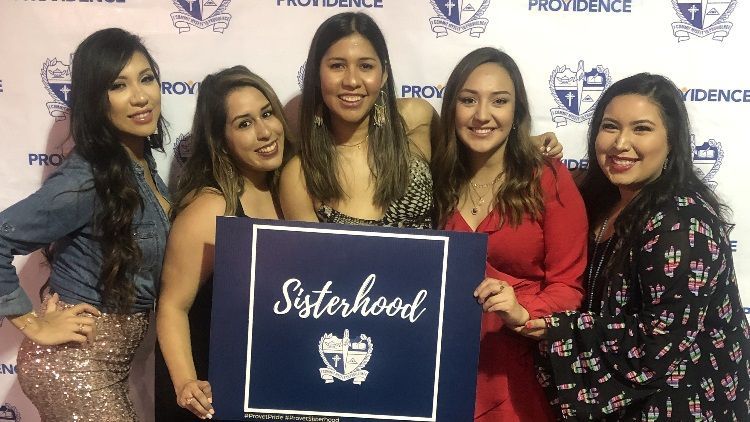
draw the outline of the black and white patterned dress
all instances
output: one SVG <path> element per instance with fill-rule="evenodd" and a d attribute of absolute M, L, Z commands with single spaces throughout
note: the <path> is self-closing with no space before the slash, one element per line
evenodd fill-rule
<path fill-rule="evenodd" d="M 750 332 L 740 300 L 728 236 L 710 206 L 697 195 L 675 197 L 673 203 L 651 216 L 640 232 L 641 246 L 632 253 L 628 267 L 607 282 L 602 291 L 600 312 L 560 312 L 547 318 L 548 339 L 539 345 L 547 358 L 540 361 L 540 379 L 563 416 L 574 420 L 703 421 L 750 421 Z"/>
<path fill-rule="evenodd" d="M 428 164 L 423 160 L 417 157 L 411 157 L 409 164 L 409 185 L 403 197 L 392 202 L 380 220 L 371 220 L 352 217 L 342 213 L 325 204 L 321 205 L 316 211 L 318 218 L 321 222 L 342 224 L 418 228 L 432 228 L 431 216 L 432 210 L 432 180 Z"/>

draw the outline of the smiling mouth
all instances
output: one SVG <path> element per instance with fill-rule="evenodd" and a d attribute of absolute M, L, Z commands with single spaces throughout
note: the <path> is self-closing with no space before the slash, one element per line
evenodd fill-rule
<path fill-rule="evenodd" d="M 610 161 L 612 169 L 616 171 L 624 171 L 629 169 L 633 167 L 639 160 L 636 158 L 631 158 L 612 156 L 608 156 L 608 160 Z"/>
<path fill-rule="evenodd" d="M 148 110 L 140 112 L 128 116 L 129 118 L 137 123 L 141 123 L 142 124 L 151 122 L 153 114 L 153 110 Z"/>
<path fill-rule="evenodd" d="M 364 97 L 364 95 L 358 95 L 351 94 L 347 95 L 339 95 L 338 98 L 346 104 L 349 105 L 356 105 L 362 101 Z"/>
<path fill-rule="evenodd" d="M 487 135 L 493 132 L 497 128 L 469 128 L 472 133 L 482 136 Z"/>
<path fill-rule="evenodd" d="M 263 155 L 270 155 L 276 153 L 278 150 L 278 143 L 277 141 L 273 141 L 273 142 L 255 150 L 255 152 L 260 154 Z"/>

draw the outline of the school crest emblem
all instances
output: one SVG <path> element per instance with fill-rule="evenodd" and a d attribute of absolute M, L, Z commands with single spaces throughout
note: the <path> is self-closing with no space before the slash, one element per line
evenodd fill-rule
<path fill-rule="evenodd" d="M 55 58 L 50 59 L 48 58 L 43 65 L 41 71 L 42 81 L 48 93 L 51 95 L 52 101 L 46 103 L 49 113 L 57 121 L 65 120 L 69 112 L 69 106 L 71 86 L 71 72 L 70 65 L 63 62 Z M 72 62 L 72 54 L 69 61 Z"/>
<path fill-rule="evenodd" d="M 550 76 L 549 84 L 552 95 L 558 107 L 551 109 L 551 117 L 558 127 L 567 125 L 568 120 L 580 123 L 591 119 L 595 106 L 603 92 L 611 85 L 612 80 L 608 69 L 600 65 L 593 67 L 588 73 L 584 69 L 584 61 L 580 59 L 576 70 L 567 67 L 567 65 L 557 66 Z"/>
<path fill-rule="evenodd" d="M 231 0 L 172 0 L 178 11 L 171 13 L 173 24 L 181 33 L 189 31 L 192 26 L 200 29 L 204 29 L 210 26 L 214 32 L 223 33 L 228 26 L 232 16 L 226 12 Z"/>
<path fill-rule="evenodd" d="M 191 133 L 182 133 L 176 138 L 175 145 L 173 151 L 174 153 L 174 157 L 179 165 L 183 166 L 192 154 L 193 147 L 192 149 Z"/>
<path fill-rule="evenodd" d="M 716 189 L 717 183 L 714 179 L 720 168 L 724 157 L 724 152 L 721 143 L 711 139 L 704 142 L 700 145 L 696 144 L 693 134 L 691 140 L 693 156 L 693 164 L 699 177 L 712 189 Z"/>
<path fill-rule="evenodd" d="M 18 409 L 14 406 L 8 403 L 4 403 L 3 405 L 0 405 L 0 421 L 21 422 L 21 415 Z"/>
<path fill-rule="evenodd" d="M 489 20 L 482 17 L 489 6 L 491 0 L 430 0 L 432 7 L 438 15 L 429 19 L 432 31 L 439 37 L 447 36 L 449 30 L 456 33 L 461 33 L 468 31 L 471 36 L 475 37 L 479 37 L 484 33 Z"/>
<path fill-rule="evenodd" d="M 319 353 L 326 367 L 320 369 L 320 377 L 327 383 L 332 383 L 334 378 L 343 381 L 347 381 L 353 378 L 353 383 L 358 385 L 365 381 L 369 372 L 363 369 L 367 364 L 372 356 L 373 346 L 371 338 L 363 334 L 353 339 L 349 338 L 349 330 L 345 328 L 343 338 L 339 338 L 331 333 L 327 333 L 322 336 L 319 342 Z"/>
<path fill-rule="evenodd" d="M 672 23 L 673 34 L 680 42 L 689 40 L 691 35 L 697 36 L 702 38 L 711 35 L 714 40 L 721 41 L 729 34 L 733 24 L 727 20 L 736 7 L 737 0 L 672 0 L 673 7 L 680 21 Z"/>

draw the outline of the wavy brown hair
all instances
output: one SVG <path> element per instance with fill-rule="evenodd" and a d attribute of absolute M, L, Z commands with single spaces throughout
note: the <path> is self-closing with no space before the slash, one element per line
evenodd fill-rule
<path fill-rule="evenodd" d="M 282 106 L 276 94 L 266 81 L 243 66 L 239 65 L 206 76 L 200 85 L 190 138 L 192 145 L 192 153 L 186 163 L 179 181 L 174 206 L 171 214 L 172 220 L 189 204 L 191 199 L 202 189 L 209 188 L 214 189 L 222 194 L 226 202 L 225 215 L 232 215 L 236 210 L 239 198 L 244 190 L 244 181 L 235 158 L 230 154 L 225 134 L 227 115 L 226 99 L 231 92 L 244 87 L 252 87 L 258 89 L 270 103 L 274 114 L 281 122 L 284 132 L 284 151 L 283 164 L 291 157 L 293 143 L 289 139 L 290 130 L 284 117 Z M 267 178 L 275 203 L 278 197 L 278 184 L 280 169 L 268 173 Z"/>
<path fill-rule="evenodd" d="M 368 137 L 370 145 L 368 149 L 370 168 L 375 180 L 374 203 L 385 208 L 392 202 L 405 194 L 409 181 L 409 158 L 411 153 L 405 124 L 397 109 L 394 80 L 385 39 L 377 24 L 367 14 L 347 12 L 335 15 L 323 22 L 314 35 L 306 62 L 301 104 L 300 124 L 301 134 L 300 157 L 308 192 L 316 199 L 324 202 L 341 199 L 344 193 L 337 177 L 337 154 L 334 141 L 329 129 L 330 123 L 329 111 L 324 103 L 321 90 L 320 73 L 321 60 L 331 45 L 349 35 L 360 34 L 370 42 L 377 54 L 387 78 L 378 99 L 384 106 L 386 124 L 381 127 L 370 124 Z M 322 113 L 323 124 L 319 126 L 315 124 L 316 113 Z M 373 120 L 375 106 L 369 112 L 369 121 Z"/>
<path fill-rule="evenodd" d="M 468 151 L 456 134 L 455 112 L 459 92 L 472 72 L 479 66 L 486 63 L 494 63 L 505 69 L 509 74 L 513 83 L 515 103 L 513 123 L 515 128 L 510 131 L 505 147 L 504 168 L 504 179 L 494 199 L 495 204 L 501 217 L 500 224 L 509 223 L 513 228 L 521 224 L 525 215 L 529 215 L 534 219 L 539 218 L 544 209 L 544 203 L 541 182 L 542 168 L 546 165 L 555 170 L 535 148 L 530 138 L 530 119 L 529 104 L 522 76 L 514 60 L 507 54 L 495 48 L 485 47 L 473 51 L 464 57 L 456 66 L 450 76 L 445 88 L 441 113 L 441 120 L 444 137 L 434 145 L 433 158 L 431 168 L 434 180 L 435 192 L 435 210 L 438 227 L 444 226 L 447 220 L 457 207 L 461 190 L 466 188 L 471 178 Z"/>
<path fill-rule="evenodd" d="M 118 28 L 110 28 L 97 31 L 82 41 L 75 51 L 72 62 L 70 102 L 70 130 L 75 143 L 75 151 L 92 166 L 93 180 L 98 202 L 94 225 L 102 250 L 103 261 L 101 266 L 100 285 L 104 307 L 118 312 L 126 311 L 133 302 L 135 294 L 132 278 L 139 269 L 142 257 L 140 249 L 132 232 L 133 216 L 143 208 L 143 204 L 133 170 L 133 164 L 108 115 L 110 107 L 108 91 L 120 72 L 136 52 L 142 53 L 146 58 L 157 80 L 160 80 L 158 66 L 138 36 Z M 152 148 L 163 152 L 163 137 L 165 133 L 165 121 L 160 115 L 157 124 L 157 133 L 144 139 L 147 155 Z"/>

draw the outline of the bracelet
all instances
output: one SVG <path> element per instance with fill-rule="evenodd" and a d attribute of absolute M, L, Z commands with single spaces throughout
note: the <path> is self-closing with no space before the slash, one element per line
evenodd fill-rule
<path fill-rule="evenodd" d="M 24 330 L 34 321 L 32 320 L 38 317 L 35 311 L 32 311 L 29 316 L 26 317 L 26 323 L 19 327 L 19 331 L 23 331 Z"/>

